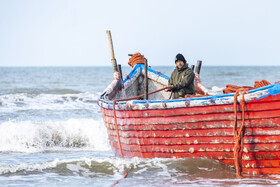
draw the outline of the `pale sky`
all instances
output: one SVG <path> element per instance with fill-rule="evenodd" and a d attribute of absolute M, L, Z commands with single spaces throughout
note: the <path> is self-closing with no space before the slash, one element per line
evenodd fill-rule
<path fill-rule="evenodd" d="M 117 62 L 123 65 L 127 65 L 129 53 L 142 52 L 151 66 L 162 65 L 174 65 L 174 58 L 177 53 L 182 53 L 190 64 L 195 64 L 197 60 L 202 60 L 205 66 L 222 65 L 252 65 L 256 66 L 269 65 L 280 65 L 280 54 L 279 50 L 280 40 L 280 0 L 274 0 L 137 0 L 4 0 L 0 0 L 0 66 L 110 66 L 111 59 L 108 40 L 105 30 L 111 30 Z"/>

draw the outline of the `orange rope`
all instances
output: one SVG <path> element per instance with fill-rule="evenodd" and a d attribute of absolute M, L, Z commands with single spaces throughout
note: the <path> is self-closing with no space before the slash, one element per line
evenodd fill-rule
<path fill-rule="evenodd" d="M 129 60 L 128 64 L 132 67 L 134 67 L 135 64 L 144 64 L 144 63 L 146 59 L 143 55 L 140 54 L 142 53 L 136 53 L 134 54 L 133 54 Z"/>
<path fill-rule="evenodd" d="M 127 98 L 121 99 L 117 99 L 113 101 L 113 109 L 114 119 L 115 127 L 117 135 L 118 143 L 120 151 L 121 157 L 124 158 L 123 151 L 122 152 L 122 147 L 120 139 L 118 127 L 117 122 L 116 112 L 115 108 L 116 102 L 123 101 L 131 100 L 136 99 L 143 97 L 144 97 L 144 94 L 138 96 Z M 169 86 L 162 88 L 151 92 L 147 94 L 150 95 L 166 89 L 170 87 L 167 87 Z M 118 184 L 121 179 L 119 179 L 119 180 L 115 182 L 112 186 L 116 185 L 117 184 Z M 123 177 L 124 178 L 126 178 L 128 174 L 128 172 L 126 172 Z M 171 97 L 172 95 L 172 91 L 170 96 Z"/>
<path fill-rule="evenodd" d="M 205 97 L 207 95 L 196 94 L 198 95 L 185 95 L 184 98 L 192 98 L 201 97 Z"/>
<path fill-rule="evenodd" d="M 110 186 L 113 186 L 117 184 L 118 184 L 121 179 L 120 179 L 113 184 Z M 126 178 L 128 174 L 128 172 L 126 172 L 123 177 L 124 178 Z"/>
<path fill-rule="evenodd" d="M 120 151 L 121 157 L 124 158 L 122 150 L 122 146 L 120 142 L 119 130 L 118 129 L 117 120 L 116 116 L 115 105 L 118 100 L 114 100 L 113 103 L 113 108 L 114 120 L 116 132 L 117 133 L 118 143 Z"/>
<path fill-rule="evenodd" d="M 234 157 L 236 172 L 237 177 L 242 178 L 242 165 L 241 165 L 243 150 L 243 145 L 244 141 L 243 139 L 245 132 L 245 100 L 244 95 L 247 93 L 248 89 L 244 88 L 239 88 L 236 92 L 234 96 L 234 121 L 233 130 L 235 143 L 234 150 Z M 242 109 L 242 123 L 239 129 L 237 129 L 237 98 L 241 91 L 243 91 L 242 98 L 240 101 L 240 102 Z"/>
<path fill-rule="evenodd" d="M 170 97 L 169 95 L 169 101 L 172 97 L 173 91 L 171 89 Z"/>
<path fill-rule="evenodd" d="M 249 90 L 253 89 L 256 87 L 244 86 L 240 87 L 235 85 L 228 84 L 224 90 L 223 88 L 223 93 L 226 94 L 227 93 L 231 93 L 235 92 L 239 89 L 243 88 Z"/>
<path fill-rule="evenodd" d="M 255 81 L 254 87 L 246 86 L 241 86 L 241 87 L 239 86 L 228 84 L 224 90 L 223 88 L 223 93 L 231 93 L 235 92 L 240 88 L 245 88 L 249 90 L 262 87 L 269 85 L 271 85 L 271 83 L 266 80 L 262 80 L 260 81 Z M 276 81 L 275 83 L 277 83 Z"/>
<path fill-rule="evenodd" d="M 254 88 L 258 88 L 263 87 L 269 85 L 271 85 L 271 83 L 270 83 L 266 80 L 262 80 L 260 81 L 255 81 L 255 83 Z"/>

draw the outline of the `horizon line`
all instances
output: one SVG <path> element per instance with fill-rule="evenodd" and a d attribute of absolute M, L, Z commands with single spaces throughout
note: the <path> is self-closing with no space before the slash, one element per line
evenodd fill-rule
<path fill-rule="evenodd" d="M 36 67 L 69 67 L 112 67 L 109 65 L 103 65 L 99 66 L 95 65 L 67 65 L 53 65 L 31 66 L 26 66 L 22 65 L 24 66 L 0 66 L 0 68 L 18 68 L 23 67 L 21 68 Z M 280 67 L 280 65 L 202 65 L 205 67 Z M 148 65 L 151 67 L 175 67 L 175 65 L 152 65 L 154 66 Z M 131 67 L 128 65 L 122 65 L 122 67 Z"/>

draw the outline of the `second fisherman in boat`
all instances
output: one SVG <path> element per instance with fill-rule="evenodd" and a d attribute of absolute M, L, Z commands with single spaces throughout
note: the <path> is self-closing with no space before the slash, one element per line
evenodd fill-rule
<path fill-rule="evenodd" d="M 171 91 L 172 90 L 174 94 L 174 99 L 183 98 L 186 96 L 184 95 L 195 95 L 194 80 L 195 75 L 191 68 L 189 68 L 187 63 L 183 55 L 179 53 L 179 54 L 176 55 L 175 61 L 176 67 L 172 73 L 168 82 L 169 88 L 165 90 L 167 91 Z"/>

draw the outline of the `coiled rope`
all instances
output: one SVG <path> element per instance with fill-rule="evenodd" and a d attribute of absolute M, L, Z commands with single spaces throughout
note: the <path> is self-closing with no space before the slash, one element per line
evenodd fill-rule
<path fill-rule="evenodd" d="M 133 54 L 129 60 L 128 64 L 132 67 L 134 67 L 135 64 L 144 64 L 144 63 L 146 59 L 143 55 L 140 55 L 142 54 L 138 52 L 138 53 Z"/>
<path fill-rule="evenodd" d="M 271 83 L 266 80 L 262 80 L 260 81 L 255 81 L 254 86 L 255 87 L 245 86 L 241 86 L 241 87 L 239 86 L 228 84 L 224 90 L 223 88 L 223 93 L 232 93 L 237 91 L 238 89 L 243 88 L 250 90 L 253 89 L 263 87 L 269 85 L 271 85 Z M 278 81 L 279 82 L 274 82 L 276 83 L 280 82 Z"/>
<path fill-rule="evenodd" d="M 116 102 L 122 101 L 126 101 L 131 100 L 138 99 L 145 96 L 144 95 L 144 94 L 137 96 L 128 98 L 120 99 L 115 99 L 113 102 L 113 111 L 115 127 L 118 141 L 118 144 L 120 152 L 121 157 L 124 158 L 123 151 L 122 152 L 122 147 L 120 139 L 118 126 L 117 123 L 116 111 L 115 108 Z M 148 93 L 148 95 L 150 95 L 161 91 L 169 88 L 169 86 L 162 88 Z M 119 179 L 119 180 L 115 182 L 112 186 L 113 186 L 117 184 L 118 184 L 121 179 Z M 124 178 L 126 178 L 128 174 L 128 172 L 126 172 L 123 177 Z M 169 98 L 170 99 L 172 95 L 172 90 Z"/>

